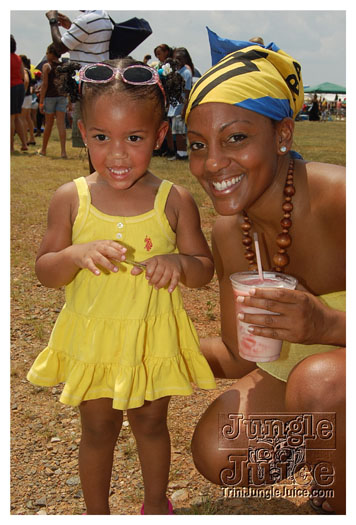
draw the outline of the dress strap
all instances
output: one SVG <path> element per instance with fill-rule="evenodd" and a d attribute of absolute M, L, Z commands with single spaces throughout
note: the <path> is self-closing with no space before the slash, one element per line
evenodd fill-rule
<path fill-rule="evenodd" d="M 91 200 L 90 192 L 85 177 L 81 177 L 74 180 L 77 190 L 79 199 L 79 203 L 78 212 L 72 228 L 72 242 L 74 242 L 80 233 L 86 221 L 89 211 Z"/>
<path fill-rule="evenodd" d="M 171 242 L 175 244 L 176 240 L 176 233 L 172 230 L 165 212 L 166 203 L 170 192 L 173 186 L 173 183 L 169 181 L 164 179 L 161 183 L 156 196 L 154 206 L 162 231 Z"/>
<path fill-rule="evenodd" d="M 164 212 L 168 196 L 173 185 L 173 183 L 169 181 L 164 179 L 161 183 L 158 190 L 155 200 L 154 206 L 155 210 L 161 213 Z"/>

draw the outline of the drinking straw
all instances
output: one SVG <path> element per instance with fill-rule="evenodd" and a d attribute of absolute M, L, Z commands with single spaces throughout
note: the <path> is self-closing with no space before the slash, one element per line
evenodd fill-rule
<path fill-rule="evenodd" d="M 254 232 L 253 237 L 254 235 L 254 240 L 256 257 L 258 269 L 259 277 L 262 282 L 263 280 L 263 272 L 261 260 L 260 251 L 259 247 L 258 236 L 257 232 Z"/>

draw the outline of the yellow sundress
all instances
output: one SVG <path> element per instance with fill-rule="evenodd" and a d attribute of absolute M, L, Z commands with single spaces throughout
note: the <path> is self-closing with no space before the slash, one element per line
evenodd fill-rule
<path fill-rule="evenodd" d="M 338 347 L 335 346 L 317 344 L 311 345 L 305 345 L 284 341 L 282 347 L 279 359 L 272 362 L 258 363 L 258 367 L 267 372 L 274 377 L 283 381 L 286 382 L 293 367 L 305 358 L 311 355 L 332 350 Z M 346 311 L 346 291 L 339 291 L 319 296 L 319 299 L 331 308 L 342 311 Z"/>
<path fill-rule="evenodd" d="M 118 273 L 103 273 L 96 277 L 88 269 L 81 269 L 65 289 L 65 303 L 57 319 L 47 347 L 40 353 L 27 375 L 28 380 L 37 385 L 50 386 L 65 383 L 60 399 L 63 403 L 77 407 L 82 401 L 106 397 L 113 400 L 113 408 L 123 410 L 143 406 L 145 399 L 150 401 L 169 395 L 188 395 L 193 392 L 191 382 L 204 389 L 216 388 L 215 379 L 207 362 L 200 350 L 197 333 L 184 308 L 179 286 L 171 294 L 164 288 L 157 290 L 147 282 L 144 272 L 137 276 L 131 276 L 132 265 L 120 263 Z M 105 214 L 91 204 L 90 192 L 85 177 L 74 180 L 79 196 L 79 209 L 72 230 L 72 242 L 77 244 L 102 239 L 117 240 L 128 248 L 127 256 L 138 261 L 160 254 L 177 253 L 176 236 L 170 226 L 164 211 L 172 183 L 165 180 L 160 184 L 152 210 L 134 217 L 118 217 Z"/>

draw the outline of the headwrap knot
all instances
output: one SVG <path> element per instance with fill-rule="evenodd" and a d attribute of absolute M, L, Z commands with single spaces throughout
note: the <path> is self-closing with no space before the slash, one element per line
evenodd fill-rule
<path fill-rule="evenodd" d="M 290 56 L 272 43 L 267 46 L 243 41 L 234 41 L 221 38 L 208 29 L 213 65 L 194 85 L 191 91 L 186 112 L 186 121 L 191 110 L 199 104 L 211 102 L 219 102 L 231 104 L 257 112 L 278 121 L 286 117 L 295 118 L 302 106 L 304 99 L 304 95 L 300 64 Z"/>

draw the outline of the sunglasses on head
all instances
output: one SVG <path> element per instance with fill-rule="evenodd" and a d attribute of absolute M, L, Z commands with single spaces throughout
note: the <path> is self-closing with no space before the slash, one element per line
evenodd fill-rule
<path fill-rule="evenodd" d="M 166 106 L 166 96 L 157 71 L 149 66 L 139 64 L 128 66 L 124 68 L 117 68 L 107 64 L 99 63 L 95 64 L 89 64 L 80 69 L 79 74 L 79 91 L 81 91 L 81 82 L 98 83 L 109 83 L 113 78 L 117 78 L 121 77 L 122 81 L 128 84 L 135 85 L 148 85 L 157 84 L 161 90 Z"/>

